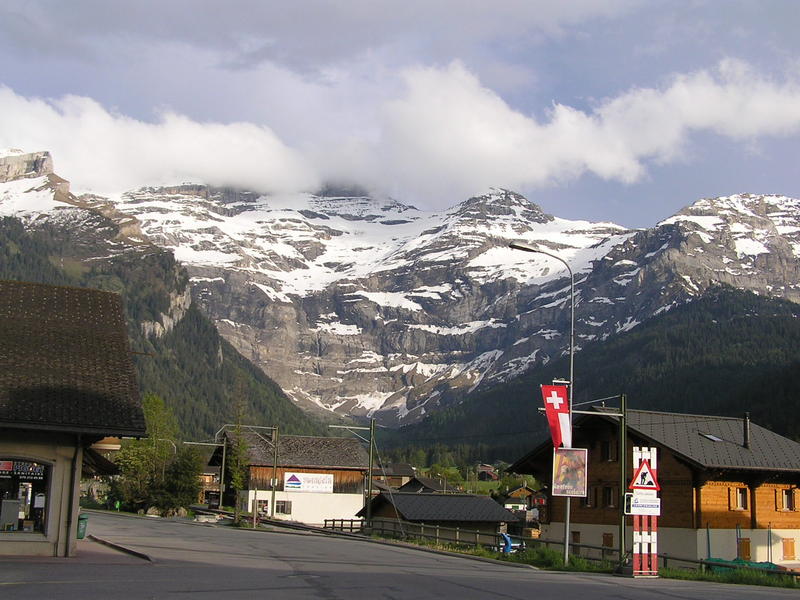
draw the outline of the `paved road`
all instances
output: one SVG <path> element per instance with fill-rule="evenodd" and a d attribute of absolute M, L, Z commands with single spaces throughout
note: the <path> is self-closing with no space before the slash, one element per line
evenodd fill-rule
<path fill-rule="evenodd" d="M 89 533 L 147 554 L 154 559 L 153 563 L 108 549 L 87 540 L 80 542 L 80 556 L 74 559 L 24 558 L 0 559 L 0 598 L 77 600 L 158 599 L 236 600 L 253 598 L 347 600 L 370 599 L 461 600 L 520 599 L 529 600 L 572 599 L 690 600 L 774 598 L 797 598 L 797 591 L 745 586 L 733 586 L 669 580 L 637 580 L 600 575 L 547 572 L 430 553 L 401 547 L 318 535 L 252 531 L 160 520 L 92 513 L 89 525 Z"/>

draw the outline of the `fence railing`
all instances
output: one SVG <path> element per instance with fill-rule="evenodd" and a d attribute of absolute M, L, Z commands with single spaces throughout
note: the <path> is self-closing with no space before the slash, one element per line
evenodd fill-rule
<path fill-rule="evenodd" d="M 365 525 L 365 521 L 361 519 L 324 519 L 323 529 L 328 529 L 352 533 L 361 533 L 363 530 Z"/>
<path fill-rule="evenodd" d="M 429 540 L 438 543 L 471 546 L 486 546 L 497 549 L 503 546 L 504 541 L 500 534 L 471 529 L 377 518 L 372 520 L 371 527 L 367 527 L 366 521 L 353 519 L 335 519 L 325 520 L 324 528 L 355 533 L 375 533 L 396 538 Z M 722 564 L 714 561 L 681 557 L 666 553 L 658 553 L 662 568 L 669 568 L 670 565 L 702 569 L 715 568 L 745 569 L 775 575 L 796 575 L 790 571 L 727 563 Z M 618 548 L 570 542 L 570 553 L 589 560 L 621 563 Z M 542 547 L 548 548 L 552 546 L 563 548 L 564 541 L 544 538 L 520 538 L 512 535 L 513 542 L 524 541 L 526 547 L 531 548 Z"/>

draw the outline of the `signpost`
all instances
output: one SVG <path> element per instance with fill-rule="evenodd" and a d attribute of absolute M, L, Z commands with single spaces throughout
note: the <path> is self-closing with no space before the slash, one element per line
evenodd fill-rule
<path fill-rule="evenodd" d="M 657 494 L 660 488 L 657 478 L 657 449 L 649 447 L 633 447 L 633 476 L 629 486 L 632 491 L 629 495 L 630 503 L 626 502 L 626 513 L 633 515 L 633 577 L 658 577 L 657 537 L 658 521 L 661 510 L 661 501 Z"/>

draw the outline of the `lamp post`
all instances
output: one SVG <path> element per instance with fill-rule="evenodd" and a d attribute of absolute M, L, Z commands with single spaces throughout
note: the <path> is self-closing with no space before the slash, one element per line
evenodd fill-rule
<path fill-rule="evenodd" d="M 569 349 L 569 398 L 568 396 L 570 419 L 570 430 L 572 427 L 572 410 L 574 390 L 574 315 L 575 308 L 574 277 L 572 269 L 566 260 L 554 254 L 524 244 L 516 243 L 512 243 L 508 246 L 513 249 L 528 252 L 542 254 L 557 260 L 561 262 L 566 268 L 569 274 L 570 280 L 570 326 Z M 564 562 L 567 566 L 569 559 L 569 538 L 571 498 L 566 496 L 565 503 Z"/>

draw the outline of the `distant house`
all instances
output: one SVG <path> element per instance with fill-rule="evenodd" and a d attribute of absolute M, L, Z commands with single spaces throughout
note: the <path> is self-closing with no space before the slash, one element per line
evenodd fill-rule
<path fill-rule="evenodd" d="M 409 463 L 392 463 L 383 467 L 375 467 L 373 470 L 373 480 L 382 483 L 387 486 L 393 488 L 397 488 L 409 482 L 416 474 L 415 470 Z"/>
<path fill-rule="evenodd" d="M 399 492 L 423 494 L 444 493 L 456 490 L 452 487 L 448 487 L 444 480 L 419 476 L 415 476 L 410 480 L 399 488 Z"/>
<path fill-rule="evenodd" d="M 279 436 L 276 468 L 271 438 L 246 430 L 244 434 L 248 448 L 248 484 L 237 500 L 245 512 L 257 510 L 259 514 L 311 524 L 323 524 L 326 519 L 352 519 L 363 506 L 369 458 L 365 449 L 357 439 L 285 435 Z M 273 470 L 275 480 L 274 507 L 269 507 L 273 497 Z M 226 439 L 230 442 L 232 438 L 229 432 Z M 216 451 L 215 459 L 219 458 L 220 452 Z"/>
<path fill-rule="evenodd" d="M 516 516 L 488 497 L 468 494 L 450 494 L 383 492 L 372 499 L 371 510 L 373 522 L 381 520 L 422 524 L 427 526 L 461 530 L 486 534 L 487 538 L 480 543 L 494 543 L 494 535 L 505 529 L 505 525 L 516 520 Z M 457 541 L 455 531 L 440 531 L 439 535 L 441 540 Z M 363 517 L 366 510 L 362 510 L 357 515 Z"/>
<path fill-rule="evenodd" d="M 658 452 L 657 477 L 660 485 L 661 509 L 658 533 L 658 550 L 673 556 L 694 559 L 713 557 L 732 559 L 738 557 L 759 561 L 783 562 L 797 560 L 796 542 L 800 534 L 800 444 L 750 422 L 749 419 L 630 410 L 628 414 L 627 456 L 631 456 L 633 446 L 655 446 Z M 621 491 L 618 449 L 618 422 L 599 410 L 597 415 L 582 415 L 575 420 L 574 446 L 588 449 L 588 496 L 572 503 L 570 537 L 576 543 L 617 547 L 620 516 Z M 551 481 L 553 450 L 549 438 L 508 468 L 513 472 L 533 474 L 542 481 Z M 549 523 L 542 525 L 542 537 L 563 539 L 565 501 L 559 497 L 548 497 Z M 633 476 L 628 459 L 625 487 Z M 628 548 L 630 544 L 630 518 L 628 518 Z"/>
<path fill-rule="evenodd" d="M 104 473 L 111 467 L 106 459 L 90 447 L 107 436 L 142 437 L 146 431 L 120 296 L 96 290 L 6 281 L 0 281 L 0 555 L 72 556 L 75 551 L 80 475 Z"/>
<path fill-rule="evenodd" d="M 478 480 L 483 481 L 498 481 L 500 478 L 495 469 L 494 465 L 484 464 L 478 464 L 476 468 L 476 476 Z"/>

